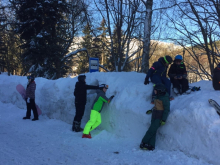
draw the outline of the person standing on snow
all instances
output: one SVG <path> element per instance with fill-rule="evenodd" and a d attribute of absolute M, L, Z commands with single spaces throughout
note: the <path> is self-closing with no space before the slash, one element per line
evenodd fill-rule
<path fill-rule="evenodd" d="M 220 90 L 220 62 L 214 70 L 213 73 L 213 88 L 216 90 Z"/>
<path fill-rule="evenodd" d="M 173 58 L 167 55 L 166 56 L 159 58 L 157 62 L 154 62 L 151 68 L 149 69 L 144 82 L 145 85 L 149 84 L 149 78 L 150 78 L 152 83 L 156 84 L 161 83 L 165 85 L 166 87 L 167 93 L 169 94 L 170 98 L 170 100 L 173 100 L 173 97 L 171 96 L 170 95 L 171 82 L 170 81 L 166 76 L 167 72 L 167 67 L 168 69 L 169 64 L 171 64 L 173 60 L 171 59 Z M 151 103 L 153 104 L 154 102 L 154 97 L 155 99 L 154 91 L 152 95 L 152 99 Z"/>
<path fill-rule="evenodd" d="M 99 89 L 99 86 L 95 86 L 87 85 L 85 81 L 86 77 L 85 75 L 79 75 L 78 78 L 78 82 L 76 82 L 74 92 L 75 99 L 75 103 L 76 113 L 74 118 L 72 127 L 72 131 L 79 132 L 84 130 L 80 127 L 82 118 L 84 114 L 86 102 L 87 100 L 87 90 L 90 89 Z"/>
<path fill-rule="evenodd" d="M 109 102 L 113 99 L 114 95 L 113 95 L 108 99 L 105 95 L 106 92 L 108 88 L 108 85 L 104 84 L 102 84 L 98 87 L 100 87 L 100 90 L 97 90 L 97 95 L 92 106 L 91 114 L 90 115 L 90 119 L 85 126 L 83 133 L 82 138 L 92 138 L 90 132 L 100 125 L 101 123 L 101 112 L 104 105 L 104 103 L 111 103 Z"/>
<path fill-rule="evenodd" d="M 174 93 L 177 94 L 189 93 L 192 91 L 189 88 L 189 86 L 187 78 L 187 73 L 185 65 L 182 61 L 183 59 L 181 55 L 176 55 L 174 62 L 171 66 L 168 72 L 168 76 L 170 77 L 171 82 L 173 85 Z"/>
<path fill-rule="evenodd" d="M 36 84 L 34 80 L 34 75 L 30 75 L 32 76 L 27 76 L 28 82 L 28 84 L 26 90 L 26 97 L 25 99 L 27 107 L 26 117 L 23 117 L 23 119 L 30 119 L 31 113 L 31 109 L 33 110 L 34 118 L 33 117 L 32 121 L 38 120 L 38 114 L 35 103 L 35 96 Z"/>
<path fill-rule="evenodd" d="M 166 91 L 166 87 L 162 84 L 156 84 L 154 88 L 154 92 L 156 96 L 155 100 L 154 101 L 155 106 L 151 109 L 153 110 L 149 110 L 145 113 L 150 114 L 152 113 L 151 121 L 151 124 L 142 140 L 141 145 L 140 143 L 140 148 L 144 150 L 154 150 L 155 148 L 156 137 L 157 129 L 165 124 L 170 111 L 170 101 L 168 93 Z"/>

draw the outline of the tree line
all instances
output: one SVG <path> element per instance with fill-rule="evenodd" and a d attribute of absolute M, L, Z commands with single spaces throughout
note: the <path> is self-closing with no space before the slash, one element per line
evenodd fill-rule
<path fill-rule="evenodd" d="M 5 69 L 8 73 L 23 75 L 31 72 L 40 77 L 44 77 L 50 79 L 56 79 L 64 77 L 73 72 L 73 66 L 77 66 L 77 74 L 88 72 L 88 61 L 89 57 L 95 57 L 99 58 L 101 71 L 134 71 L 146 73 L 152 63 L 160 57 L 166 55 L 170 55 L 174 57 L 177 53 L 183 55 L 187 68 L 191 74 L 196 75 L 196 79 L 206 79 L 211 80 L 214 68 L 219 62 L 220 58 L 219 48 L 220 8 L 220 0 L 202 0 L 198 2 L 197 0 L 170 0 L 166 1 L 158 0 L 88 0 L 10 0 L 6 5 L 0 2 L 0 67 Z"/>

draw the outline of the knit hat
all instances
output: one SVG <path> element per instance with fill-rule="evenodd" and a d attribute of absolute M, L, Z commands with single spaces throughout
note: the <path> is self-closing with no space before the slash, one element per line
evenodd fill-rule
<path fill-rule="evenodd" d="M 166 90 L 166 88 L 164 84 L 160 83 L 159 83 L 154 86 L 154 90 L 161 91 L 161 92 L 165 92 Z"/>
<path fill-rule="evenodd" d="M 32 74 L 28 76 L 27 75 L 27 79 L 29 79 L 34 80 L 35 78 L 33 74 Z"/>
<path fill-rule="evenodd" d="M 160 83 L 154 85 L 154 90 L 158 91 L 157 92 L 157 95 L 162 95 L 166 94 L 166 88 L 164 84 Z"/>
<path fill-rule="evenodd" d="M 171 57 L 167 55 L 163 57 L 165 58 L 164 59 L 165 63 L 170 64 L 174 61 L 173 60 L 172 57 Z"/>
<path fill-rule="evenodd" d="M 78 81 L 83 82 L 86 78 L 86 76 L 84 75 L 79 75 L 78 77 Z"/>

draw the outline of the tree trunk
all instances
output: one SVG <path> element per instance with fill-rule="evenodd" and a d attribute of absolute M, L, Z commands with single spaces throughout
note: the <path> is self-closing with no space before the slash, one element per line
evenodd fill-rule
<path fill-rule="evenodd" d="M 144 27 L 144 33 L 143 50 L 142 61 L 141 68 L 141 72 L 147 73 L 147 72 L 149 68 L 149 60 L 150 48 L 151 26 L 152 12 L 153 0 L 147 0 L 146 4 L 145 2 L 146 9 L 146 13 Z"/>

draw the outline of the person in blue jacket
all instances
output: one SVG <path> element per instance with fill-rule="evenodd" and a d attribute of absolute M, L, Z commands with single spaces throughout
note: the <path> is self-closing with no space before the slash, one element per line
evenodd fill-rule
<path fill-rule="evenodd" d="M 171 84 L 170 80 L 166 77 L 167 73 L 167 69 L 168 67 L 173 61 L 172 57 L 171 57 L 167 55 L 163 57 L 160 57 L 156 63 L 155 61 L 150 69 L 149 69 L 144 82 L 145 85 L 149 84 L 149 78 L 150 78 L 152 83 L 156 84 L 160 84 L 161 83 L 165 85 L 167 93 L 169 94 L 170 98 L 170 100 L 173 100 L 173 98 L 174 97 L 170 96 L 170 92 Z M 151 103 L 153 104 L 154 103 L 155 95 L 153 91 L 152 98 L 152 99 Z"/>

